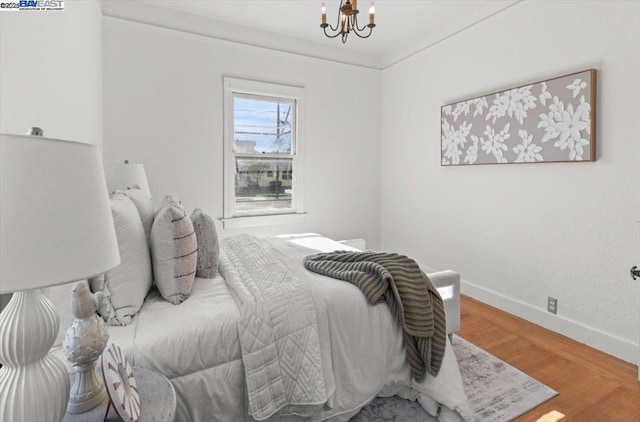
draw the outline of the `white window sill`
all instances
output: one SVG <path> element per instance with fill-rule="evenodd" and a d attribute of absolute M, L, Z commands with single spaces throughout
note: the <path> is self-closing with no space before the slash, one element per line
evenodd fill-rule
<path fill-rule="evenodd" d="M 267 215 L 239 217 L 228 218 L 222 219 L 224 229 L 233 229 L 253 227 L 290 224 L 300 223 L 304 221 L 306 213 L 292 213 L 290 214 L 281 214 Z"/>

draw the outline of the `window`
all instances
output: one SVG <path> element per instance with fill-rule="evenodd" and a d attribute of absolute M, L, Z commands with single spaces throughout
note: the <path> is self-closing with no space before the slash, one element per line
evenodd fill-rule
<path fill-rule="evenodd" d="M 225 154 L 224 209 L 225 227 L 233 221 L 245 217 L 294 215 L 302 214 L 302 160 L 300 149 L 302 104 L 303 88 L 229 78 L 224 78 L 225 124 Z M 253 219 L 256 224 L 270 224 L 274 219 Z"/>

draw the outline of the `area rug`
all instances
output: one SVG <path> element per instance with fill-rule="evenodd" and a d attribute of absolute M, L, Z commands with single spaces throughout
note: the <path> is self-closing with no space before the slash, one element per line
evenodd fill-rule
<path fill-rule="evenodd" d="M 558 394 L 557 392 L 467 341 L 454 335 L 452 344 L 461 370 L 464 387 L 471 407 L 475 414 L 475 422 L 507 422 L 525 413 Z M 418 403 L 394 396 L 386 398 L 376 398 L 353 418 L 350 422 L 437 422 L 438 420 L 426 413 Z"/>

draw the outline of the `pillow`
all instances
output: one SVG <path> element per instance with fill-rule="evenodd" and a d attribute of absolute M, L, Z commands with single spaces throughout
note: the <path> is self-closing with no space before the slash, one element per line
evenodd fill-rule
<path fill-rule="evenodd" d="M 137 209 L 145 232 L 147 243 L 150 249 L 150 234 L 153 222 L 155 216 L 154 209 L 151 198 L 146 195 L 139 187 L 133 186 L 135 187 L 122 191 L 116 191 L 122 193 L 126 196 L 133 202 Z"/>
<path fill-rule="evenodd" d="M 198 251 L 196 273 L 196 277 L 207 278 L 214 278 L 216 274 L 218 266 L 220 251 L 214 220 L 200 209 L 198 208 L 193 210 L 191 217 L 195 232 L 197 241 Z"/>
<path fill-rule="evenodd" d="M 181 201 L 171 195 L 166 195 L 164 199 L 161 202 L 158 208 L 158 211 L 167 205 L 171 205 L 172 204 L 177 206 L 183 208 Z"/>
<path fill-rule="evenodd" d="M 163 202 L 155 217 L 151 232 L 151 252 L 156 285 L 163 298 L 174 304 L 180 304 L 189 296 L 194 282 L 197 263 L 198 247 L 196 236 L 192 222 L 187 216 L 185 210 L 177 200 L 171 200 L 169 196 Z"/>
<path fill-rule="evenodd" d="M 89 280 L 92 292 L 102 291 L 104 296 L 98 311 L 108 325 L 126 325 L 130 323 L 133 316 L 139 311 L 152 284 L 151 260 L 144 230 L 139 212 L 133 202 L 121 192 L 117 192 L 110 197 L 111 209 L 121 261 L 120 265 L 104 274 Z"/>

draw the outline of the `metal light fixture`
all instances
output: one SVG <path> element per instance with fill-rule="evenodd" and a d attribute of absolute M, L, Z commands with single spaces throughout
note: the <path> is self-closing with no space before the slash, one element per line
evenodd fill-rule
<path fill-rule="evenodd" d="M 361 38 L 367 38 L 371 35 L 372 31 L 375 26 L 375 7 L 372 1 L 369 11 L 369 22 L 366 26 L 359 27 L 357 19 L 359 13 L 357 0 L 341 0 L 339 10 L 338 20 L 335 27 L 331 26 L 327 24 L 326 5 L 323 1 L 321 5 L 322 22 L 320 26 L 324 31 L 325 35 L 330 38 L 341 36 L 342 42 L 345 43 L 349 34 L 353 33 Z M 367 27 L 369 29 L 367 34 L 366 32 Z"/>

